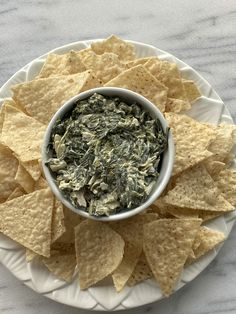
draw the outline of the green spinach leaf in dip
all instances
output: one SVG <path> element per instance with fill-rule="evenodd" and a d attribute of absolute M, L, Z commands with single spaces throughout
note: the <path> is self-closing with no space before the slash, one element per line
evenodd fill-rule
<path fill-rule="evenodd" d="M 73 110 L 62 119 L 57 121 L 53 129 L 51 138 L 52 156 L 47 163 L 51 170 L 55 175 L 58 186 L 68 200 L 77 208 L 83 208 L 92 215 L 109 215 L 124 209 L 128 210 L 137 207 L 146 200 L 158 176 L 163 151 L 166 149 L 168 132 L 164 133 L 159 120 L 155 120 L 136 103 L 128 104 L 117 97 L 106 97 L 99 94 L 93 94 L 89 99 L 77 101 Z"/>

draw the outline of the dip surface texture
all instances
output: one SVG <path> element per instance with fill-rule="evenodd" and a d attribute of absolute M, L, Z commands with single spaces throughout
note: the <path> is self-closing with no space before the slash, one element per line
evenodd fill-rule
<path fill-rule="evenodd" d="M 136 103 L 128 104 L 117 97 L 106 97 L 99 94 L 93 94 L 89 99 L 77 101 L 73 110 L 56 123 L 52 132 L 50 148 L 53 157 L 48 160 L 48 165 L 54 173 L 58 187 L 69 201 L 76 207 L 82 208 L 90 214 L 99 216 L 113 214 L 124 209 L 132 209 L 142 204 L 148 196 L 158 176 L 161 164 L 162 154 L 167 146 L 167 135 L 163 130 L 159 120 L 155 120 Z"/>

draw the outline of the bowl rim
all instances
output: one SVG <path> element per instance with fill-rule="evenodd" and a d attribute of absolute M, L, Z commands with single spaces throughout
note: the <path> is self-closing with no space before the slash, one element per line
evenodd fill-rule
<path fill-rule="evenodd" d="M 164 116 L 160 111 L 153 103 L 143 96 L 137 93 L 127 89 L 118 87 L 96 87 L 77 94 L 65 102 L 52 117 L 46 129 L 41 150 L 42 156 L 42 168 L 46 179 L 49 186 L 56 197 L 59 200 L 69 209 L 85 218 L 86 218 L 98 221 L 113 221 L 127 219 L 143 211 L 149 207 L 161 194 L 163 192 L 169 181 L 172 173 L 174 162 L 175 150 L 173 138 L 171 130 L 169 130 L 168 139 L 168 148 L 167 146 L 168 159 L 167 166 L 161 183 L 157 186 L 152 194 L 146 200 L 146 201 L 137 207 L 126 211 L 120 212 L 106 216 L 97 216 L 91 215 L 87 212 L 73 206 L 63 195 L 59 189 L 48 167 L 45 163 L 48 158 L 47 148 L 51 137 L 51 131 L 57 119 L 62 117 L 73 108 L 76 101 L 85 99 L 96 93 L 104 94 L 104 96 L 107 96 L 123 98 L 125 102 L 125 97 L 132 97 L 139 104 L 143 107 L 147 107 L 151 110 L 155 112 L 155 116 L 160 120 L 163 129 L 168 128 L 168 124 Z"/>

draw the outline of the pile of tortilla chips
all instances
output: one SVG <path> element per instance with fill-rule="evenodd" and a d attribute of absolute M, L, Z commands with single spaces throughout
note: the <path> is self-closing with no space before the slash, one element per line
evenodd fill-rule
<path fill-rule="evenodd" d="M 127 285 L 132 286 L 144 280 L 154 277 L 166 297 L 171 294 L 181 276 L 183 269 L 214 248 L 225 239 L 224 234 L 202 225 L 204 222 L 234 210 L 236 203 L 236 173 L 229 169 L 234 157 L 232 153 L 235 143 L 235 126 L 226 124 L 212 125 L 198 122 L 184 114 L 201 94 L 193 82 L 183 79 L 176 64 L 160 60 L 155 56 L 136 59 L 134 46 L 112 35 L 106 40 L 94 43 L 89 48 L 60 55 L 52 54 L 48 56 L 40 72 L 34 80 L 16 85 L 12 87 L 13 97 L 4 101 L 0 114 L 0 231 L 26 248 L 26 261 L 42 263 L 56 276 L 62 280 L 69 282 L 78 276 L 81 289 L 86 289 L 110 276 L 118 293 Z M 64 207 L 53 195 L 42 174 L 40 149 L 44 133 L 48 123 L 54 114 L 66 100 L 83 91 L 100 86 L 114 86 L 130 89 L 141 94 L 153 102 L 165 115 L 173 134 L 176 152 L 173 175 L 164 193 L 146 212 L 125 220 L 109 223 L 104 223 L 85 219 Z"/>

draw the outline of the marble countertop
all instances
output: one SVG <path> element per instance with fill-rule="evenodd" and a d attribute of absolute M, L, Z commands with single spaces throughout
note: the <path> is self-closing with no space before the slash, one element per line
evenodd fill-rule
<path fill-rule="evenodd" d="M 151 44 L 159 48 L 167 51 L 189 64 L 203 75 L 220 95 L 236 121 L 236 107 L 234 103 L 236 96 L 236 0 L 221 1 L 201 0 L 197 1 L 177 0 L 151 0 L 147 1 L 139 0 L 86 0 L 48 0 L 40 0 L 36 1 L 28 0 L 17 1 L 0 0 L 0 27 L 1 31 L 0 42 L 0 86 L 20 68 L 36 57 L 58 46 L 80 40 L 106 37 L 113 33 L 125 39 L 131 39 Z M 132 314 L 150 313 L 167 314 L 206 314 L 215 313 L 219 314 L 236 313 L 236 252 L 235 248 L 236 232 L 236 226 L 215 260 L 194 280 L 168 299 L 126 312 Z M 10 272 L 0 265 L 0 313 L 5 314 L 74 313 L 80 314 L 89 312 L 62 305 L 42 297 L 19 282 Z"/>

